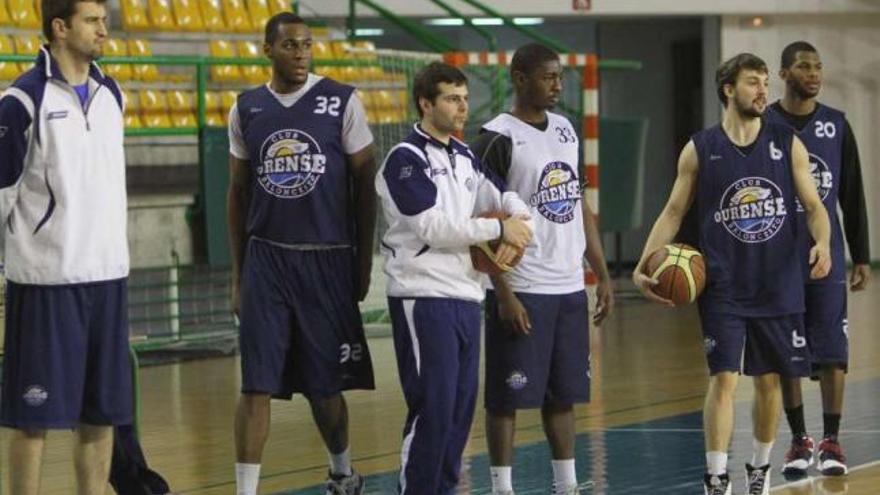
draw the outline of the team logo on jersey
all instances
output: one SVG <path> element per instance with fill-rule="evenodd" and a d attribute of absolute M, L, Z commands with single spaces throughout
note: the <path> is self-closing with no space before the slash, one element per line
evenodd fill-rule
<path fill-rule="evenodd" d="M 524 388 L 528 383 L 528 379 L 526 375 L 522 372 L 518 370 L 514 370 L 506 380 L 508 387 L 513 390 L 520 390 Z"/>
<path fill-rule="evenodd" d="M 294 129 L 286 129 L 274 132 L 263 142 L 260 152 L 261 161 L 257 168 L 257 180 L 267 193 L 280 198 L 297 198 L 310 194 L 325 172 L 327 159 L 315 139 L 305 132 Z"/>
<path fill-rule="evenodd" d="M 751 243 L 757 243 L 764 242 L 772 238 L 783 226 L 787 213 L 785 202 L 781 189 L 772 181 L 759 177 L 748 177 L 737 180 L 723 193 L 718 210 L 714 215 L 715 222 L 723 224 L 727 231 L 742 242 Z"/>
<path fill-rule="evenodd" d="M 810 172 L 817 189 L 818 194 L 823 202 L 825 201 L 833 187 L 833 175 L 827 163 L 820 157 L 812 153 L 809 153 Z M 804 210 L 799 200 L 796 198 L 797 212 L 803 212 Z"/>
<path fill-rule="evenodd" d="M 572 168 L 566 163 L 557 161 L 547 164 L 544 168 L 539 179 L 537 191 L 529 199 L 530 206 L 535 207 L 545 218 L 557 223 L 567 223 L 574 218 L 578 200 L 581 200 L 581 190 L 577 176 Z"/>
<path fill-rule="evenodd" d="M 48 393 L 41 385 L 33 385 L 28 387 L 22 397 L 27 405 L 33 407 L 38 407 L 45 403 L 48 398 Z"/>

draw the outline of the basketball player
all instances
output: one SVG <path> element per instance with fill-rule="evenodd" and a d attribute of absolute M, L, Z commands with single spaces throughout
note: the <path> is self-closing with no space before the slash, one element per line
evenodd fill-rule
<path fill-rule="evenodd" d="M 810 171 L 831 219 L 832 230 L 831 247 L 833 269 L 827 278 L 805 281 L 805 331 L 813 365 L 812 376 L 819 378 L 823 405 L 824 435 L 818 449 L 818 467 L 823 475 L 842 475 L 847 473 L 846 458 L 837 440 L 843 404 L 844 381 L 848 360 L 846 277 L 843 234 L 837 215 L 838 201 L 843 212 L 847 238 L 854 265 L 849 288 L 854 291 L 865 290 L 870 279 L 868 222 L 857 145 L 851 128 L 843 113 L 816 100 L 822 84 L 822 62 L 816 49 L 804 40 L 787 45 L 782 53 L 780 75 L 786 85 L 783 99 L 771 105 L 767 113 L 769 121 L 791 126 L 805 145 L 810 155 Z M 793 438 L 783 466 L 783 474 L 802 477 L 813 461 L 814 442 L 807 434 L 799 377 L 783 381 L 783 403 Z M 801 246 L 804 253 L 809 251 L 809 239 L 803 234 Z"/>
<path fill-rule="evenodd" d="M 584 254 L 599 277 L 597 311 L 593 320 L 598 326 L 613 307 L 613 293 L 593 213 L 582 197 L 583 178 L 579 173 L 579 140 L 572 124 L 563 116 L 550 111 L 558 102 L 562 89 L 562 69 L 558 54 L 541 44 L 528 44 L 516 50 L 510 69 L 515 92 L 514 108 L 486 123 L 473 147 L 479 158 L 506 181 L 509 187 L 527 201 L 536 226 L 535 240 L 513 272 L 492 279 L 493 289 L 487 293 L 485 392 L 486 422 L 494 494 L 513 494 L 511 474 L 516 409 L 541 408 L 544 427 L 552 452 L 553 494 L 578 493 L 574 455 L 575 436 L 573 404 L 589 400 L 589 330 L 587 296 L 584 287 L 583 264 Z"/>
<path fill-rule="evenodd" d="M 469 148 L 451 135 L 462 130 L 468 116 L 468 92 L 466 76 L 455 68 L 438 62 L 430 64 L 416 75 L 413 85 L 413 101 L 421 118 L 407 138 L 392 149 L 375 180 L 389 227 L 381 244 L 386 260 L 389 305 L 399 374 L 408 409 L 401 456 L 400 493 L 420 495 L 452 495 L 458 481 L 462 454 L 470 429 L 478 386 L 480 335 L 480 303 L 484 296 L 480 275 L 472 268 L 468 245 L 498 239 L 522 249 L 531 238 L 527 207 L 515 193 L 504 192 L 504 187 L 491 173 L 487 173 Z M 473 217 L 483 211 L 500 209 L 514 216 L 504 220 Z M 507 263 L 513 248 L 508 247 L 500 262 Z"/>
<path fill-rule="evenodd" d="M 359 494 L 365 481 L 351 468 L 347 408 L 341 390 L 374 388 L 371 362 L 357 304 L 368 291 L 375 221 L 374 150 L 363 107 L 350 86 L 309 73 L 312 37 L 302 18 L 290 13 L 279 13 L 266 23 L 264 50 L 274 67 L 271 82 L 241 94 L 230 112 L 230 176 L 228 216 L 233 267 L 232 304 L 241 321 L 242 390 L 235 422 L 237 457 L 236 476 L 239 495 L 256 494 L 263 448 L 269 431 L 271 397 L 289 400 L 293 393 L 302 393 L 309 401 L 315 421 L 328 450 L 330 463 L 326 494 Z"/>
<path fill-rule="evenodd" d="M 667 203 L 653 227 L 633 276 L 636 286 L 651 300 L 671 305 L 650 289 L 658 282 L 641 273 L 649 255 L 674 239 L 686 211 L 695 202 L 699 233 L 699 246 L 707 263 L 707 286 L 698 303 L 710 376 L 704 411 L 704 430 L 708 471 L 703 480 L 706 495 L 730 495 L 732 487 L 727 472 L 727 453 L 734 422 L 733 396 L 740 371 L 754 377 L 755 393 L 753 412 L 754 452 L 750 463 L 746 465 L 749 494 L 769 494 L 769 457 L 776 432 L 780 406 L 780 377 L 806 376 L 809 372 L 809 357 L 803 327 L 804 298 L 802 272 L 797 252 L 796 196 L 806 211 L 806 226 L 815 242 L 809 253 L 811 279 L 826 277 L 830 267 L 830 221 L 810 176 L 807 150 L 789 127 L 761 120 L 767 104 L 768 67 L 760 58 L 744 52 L 722 63 L 716 73 L 717 94 L 725 107 L 721 124 L 696 133 L 684 148 L 678 162 L 678 175 Z"/>
<path fill-rule="evenodd" d="M 3 224 L 7 295 L 5 347 L 0 424 L 12 429 L 9 449 L 11 492 L 17 495 L 38 494 L 43 450 L 47 429 L 75 429 L 73 456 L 77 482 L 76 493 L 92 495 L 106 493 L 113 439 L 113 426 L 132 422 L 132 399 L 126 294 L 129 269 L 122 93 L 116 82 L 103 74 L 94 61 L 102 54 L 107 32 L 107 8 L 104 1 L 42 0 L 43 34 L 49 43 L 41 48 L 33 68 L 22 75 L 0 96 L 0 214 Z"/>

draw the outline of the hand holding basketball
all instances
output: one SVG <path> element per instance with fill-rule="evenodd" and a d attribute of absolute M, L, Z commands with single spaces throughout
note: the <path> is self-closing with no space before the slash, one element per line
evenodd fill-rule
<path fill-rule="evenodd" d="M 514 217 L 507 217 L 502 219 L 503 229 L 502 240 L 506 243 L 523 250 L 531 240 L 532 234 L 531 230 L 522 218 Z"/>
<path fill-rule="evenodd" d="M 470 247 L 470 254 L 473 267 L 478 271 L 492 275 L 498 275 L 512 269 L 520 260 L 524 252 L 525 247 L 531 239 L 531 231 L 527 224 L 521 218 L 509 216 L 503 212 L 497 211 L 492 211 L 480 215 L 481 218 L 495 218 L 503 221 L 503 233 L 500 240 L 485 242 Z"/>
<path fill-rule="evenodd" d="M 634 281 L 640 290 L 651 300 L 668 305 L 682 305 L 694 302 L 705 287 L 705 265 L 701 253 L 692 247 L 685 244 L 670 244 L 653 251 L 641 267 L 644 273 L 634 274 Z"/>

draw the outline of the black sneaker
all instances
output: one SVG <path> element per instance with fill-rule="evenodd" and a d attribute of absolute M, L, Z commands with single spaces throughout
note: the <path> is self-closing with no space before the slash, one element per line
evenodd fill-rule
<path fill-rule="evenodd" d="M 746 465 L 747 483 L 747 495 L 769 495 L 770 491 L 770 465 L 768 464 L 762 467 L 756 468 L 747 463 Z"/>
<path fill-rule="evenodd" d="M 814 441 L 810 436 L 793 439 L 789 448 L 785 455 L 784 462 L 781 472 L 785 477 L 798 477 L 805 476 L 809 467 L 813 464 L 814 458 Z"/>
<path fill-rule="evenodd" d="M 820 443 L 818 449 L 818 459 L 819 457 L 818 468 L 824 476 L 841 476 L 847 474 L 848 470 L 846 463 L 846 458 L 840 445 L 835 439 L 829 438 L 825 438 Z"/>
<path fill-rule="evenodd" d="M 732 495 L 732 484 L 727 473 L 720 475 L 711 475 L 707 473 L 704 476 L 704 495 Z"/>
<path fill-rule="evenodd" d="M 325 495 L 361 495 L 364 489 L 365 481 L 362 476 L 352 469 L 351 475 L 348 476 L 328 474 Z"/>

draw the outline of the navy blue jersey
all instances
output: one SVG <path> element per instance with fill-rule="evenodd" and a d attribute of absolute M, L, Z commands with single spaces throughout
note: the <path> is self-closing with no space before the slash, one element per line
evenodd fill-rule
<path fill-rule="evenodd" d="M 845 257 L 842 231 L 838 217 L 837 207 L 842 163 L 842 153 L 845 123 L 845 117 L 842 112 L 827 106 L 818 104 L 811 120 L 801 130 L 793 129 L 808 150 L 810 161 L 810 170 L 820 196 L 828 212 L 832 230 L 830 247 L 831 251 L 832 269 L 827 277 L 816 280 L 809 279 L 809 251 L 815 243 L 806 227 L 807 222 L 805 212 L 799 204 L 797 209 L 799 225 L 798 234 L 806 283 L 846 283 Z M 772 106 L 767 111 L 767 121 L 792 126 L 785 117 Z"/>
<path fill-rule="evenodd" d="M 746 152 L 731 141 L 721 127 L 717 125 L 693 135 L 699 162 L 696 201 L 700 246 L 707 264 L 707 287 L 699 302 L 704 310 L 750 317 L 776 316 L 804 312 L 803 281 L 799 258 L 796 254 L 797 230 L 795 194 L 790 155 L 793 133 L 789 127 L 765 122 L 752 147 Z"/>
<path fill-rule="evenodd" d="M 265 85 L 240 94 L 237 105 L 243 138 L 254 174 L 254 184 L 246 223 L 247 235 L 287 244 L 351 245 L 353 229 L 348 169 L 342 144 L 343 114 L 354 88 L 325 78 L 320 81 L 290 107 L 284 107 Z"/>

